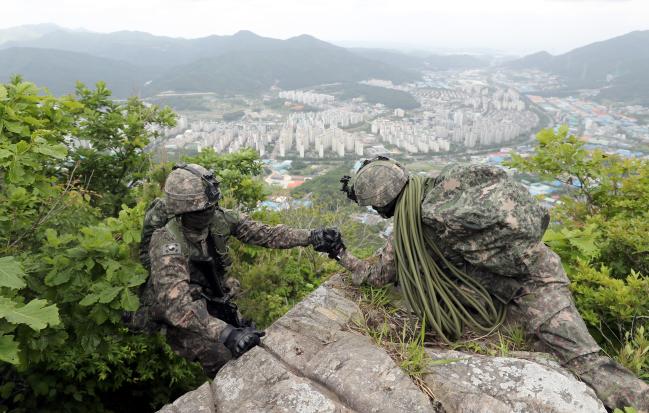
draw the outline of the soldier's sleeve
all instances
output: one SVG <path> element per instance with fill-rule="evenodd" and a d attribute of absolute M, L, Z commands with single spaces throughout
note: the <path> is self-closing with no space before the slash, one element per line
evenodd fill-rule
<path fill-rule="evenodd" d="M 165 226 L 169 218 L 164 200 L 157 198 L 151 202 L 146 212 L 143 224 L 140 245 L 140 260 L 145 268 L 150 269 L 151 263 L 151 259 L 149 255 L 149 248 L 152 236 L 154 231 Z"/>
<path fill-rule="evenodd" d="M 391 236 L 384 246 L 377 251 L 373 256 L 365 260 L 358 259 L 346 250 L 341 253 L 339 263 L 346 269 L 352 273 L 352 282 L 357 285 L 367 282 L 372 285 L 378 287 L 388 284 L 396 279 L 396 270 L 395 255 Z"/>
<path fill-rule="evenodd" d="M 310 230 L 293 228 L 285 225 L 268 225 L 251 219 L 245 214 L 239 214 L 232 226 L 232 235 L 244 243 L 271 248 L 284 249 L 310 245 L 309 238 Z"/>
<path fill-rule="evenodd" d="M 155 313 L 161 320 L 177 328 L 196 333 L 216 343 L 220 334 L 227 324 L 223 321 L 209 315 L 204 299 L 196 299 L 192 296 L 189 283 L 190 279 L 186 258 L 182 255 L 180 246 L 172 235 L 163 228 L 155 231 L 152 237 L 150 248 L 151 264 L 151 280 L 156 300 L 156 307 L 160 310 Z"/>

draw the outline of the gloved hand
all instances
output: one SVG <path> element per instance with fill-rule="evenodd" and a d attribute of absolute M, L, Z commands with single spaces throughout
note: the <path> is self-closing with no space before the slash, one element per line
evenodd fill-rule
<path fill-rule="evenodd" d="M 309 241 L 316 251 L 322 252 L 326 252 L 330 258 L 336 258 L 345 247 L 340 231 L 336 228 L 320 228 L 312 230 L 309 237 Z"/>
<path fill-rule="evenodd" d="M 252 327 L 238 328 L 228 325 L 221 334 L 219 341 L 229 349 L 235 359 L 237 358 L 255 346 L 259 345 L 261 341 L 260 338 L 264 336 L 266 332 L 259 331 Z"/>

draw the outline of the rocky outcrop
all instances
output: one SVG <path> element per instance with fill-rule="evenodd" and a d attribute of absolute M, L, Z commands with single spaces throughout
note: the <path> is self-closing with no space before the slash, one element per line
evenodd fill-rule
<path fill-rule="evenodd" d="M 605 409 L 592 390 L 551 360 L 532 361 L 534 355 L 526 354 L 524 358 L 484 356 L 431 348 L 426 350 L 432 359 L 444 362 L 433 363 L 424 379 L 438 402 L 433 402 L 392 359 L 385 350 L 375 345 L 370 338 L 352 331 L 347 326 L 362 315 L 356 303 L 346 295 L 343 283 L 339 277 L 335 277 L 315 291 L 269 328 L 262 345 L 226 365 L 217 375 L 211 384 L 207 383 L 159 410 L 166 413 L 203 412 L 414 412 L 493 413 L 508 412 L 605 413 Z"/>

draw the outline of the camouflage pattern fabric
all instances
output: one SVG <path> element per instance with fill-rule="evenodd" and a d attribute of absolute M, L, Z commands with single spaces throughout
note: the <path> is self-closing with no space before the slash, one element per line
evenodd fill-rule
<path fill-rule="evenodd" d="M 541 240 L 549 221 L 549 213 L 535 201 L 524 187 L 512 179 L 500 168 L 482 165 L 452 165 L 445 168 L 436 179 L 427 185 L 425 198 L 422 203 L 422 220 L 446 256 L 458 254 L 466 262 L 505 276 L 519 276 L 529 272 L 529 267 L 537 257 L 533 250 Z"/>
<path fill-rule="evenodd" d="M 620 407 L 635 407 L 637 413 L 649 413 L 649 386 L 638 378 L 631 372 L 610 358 L 597 354 L 591 354 L 574 360 L 566 366 L 585 382 L 595 389 L 598 397 L 612 410 L 613 406 Z"/>
<path fill-rule="evenodd" d="M 229 267 L 230 260 L 226 244 L 229 237 L 233 236 L 245 243 L 279 249 L 291 248 L 297 246 L 308 246 L 310 231 L 303 229 L 296 229 L 283 225 L 271 226 L 254 221 L 247 215 L 231 210 L 216 208 L 215 215 L 210 228 L 219 256 L 226 263 L 225 267 Z M 140 248 L 140 259 L 145 268 L 150 269 L 149 246 L 152 234 L 156 229 L 161 228 L 174 216 L 167 208 L 165 198 L 156 198 L 150 205 L 145 215 L 142 232 Z"/>
<path fill-rule="evenodd" d="M 211 359 L 212 353 L 228 354 L 228 350 L 218 342 L 220 334 L 226 326 L 225 322 L 213 317 L 208 313 L 206 301 L 201 297 L 201 286 L 191 283 L 187 254 L 194 252 L 196 247 L 184 252 L 180 243 L 188 244 L 182 240 L 178 240 L 167 227 L 155 230 L 150 243 L 151 274 L 145 286 L 141 299 L 141 306 L 134 317 L 134 324 L 149 331 L 162 328 L 169 335 L 176 340 L 168 342 L 179 355 L 191 355 L 191 361 Z M 203 343 L 202 347 L 194 348 L 185 348 L 182 343 Z M 204 365 L 205 373 L 211 373 L 212 365 Z M 213 361 L 217 364 L 223 364 L 228 359 Z M 187 340 L 180 339 L 186 335 Z M 214 349 L 219 346 L 224 348 Z"/>
<path fill-rule="evenodd" d="M 382 247 L 371 257 L 366 260 L 360 260 L 344 249 L 339 255 L 340 263 L 343 267 L 351 272 L 352 282 L 356 285 L 360 285 L 366 282 L 374 286 L 379 287 L 390 283 L 396 281 L 396 266 L 395 255 L 392 235 L 383 247 Z"/>
<path fill-rule="evenodd" d="M 152 235 L 156 229 L 161 228 L 174 216 L 168 213 L 164 200 L 160 198 L 157 198 L 152 201 L 147 209 L 143 223 L 140 245 L 140 260 L 144 267 L 149 270 L 151 265 L 149 254 L 149 247 Z"/>
<path fill-rule="evenodd" d="M 197 242 L 183 232 L 178 218 L 169 219 L 164 200 L 160 199 L 154 203 L 147 213 L 145 229 L 166 222 L 152 233 L 147 256 L 150 260 L 151 266 L 150 276 L 141 293 L 141 306 L 130 322 L 132 328 L 146 332 L 165 331 L 169 343 L 177 353 L 193 361 L 199 361 L 211 377 L 231 356 L 229 351 L 218 342 L 220 334 L 226 326 L 225 322 L 210 315 L 202 293 L 211 293 L 204 286 L 208 284 L 192 278 L 189 262 L 190 256 L 205 255 L 207 239 Z M 291 228 L 284 225 L 271 226 L 254 221 L 244 214 L 217 208 L 207 236 L 212 237 L 214 250 L 208 252 L 220 263 L 226 277 L 230 261 L 227 249 L 227 240 L 233 236 L 245 243 L 273 248 L 289 248 L 309 245 L 309 230 Z M 240 287 L 238 280 L 229 277 L 224 284 L 235 294 Z"/>
<path fill-rule="evenodd" d="M 216 203 L 216 200 L 209 201 L 205 193 L 205 185 L 202 178 L 185 169 L 174 169 L 169 175 L 166 180 L 164 189 L 167 209 L 177 215 L 184 213 L 203 210 Z M 204 175 L 209 175 L 210 171 L 199 165 L 193 164 L 186 165 L 198 173 Z"/>
<path fill-rule="evenodd" d="M 370 163 L 360 169 L 351 182 L 358 205 L 363 206 L 367 206 L 382 207 L 388 204 L 399 195 L 408 180 L 408 176 L 404 169 L 398 164 L 394 162 L 385 160 L 378 160 Z M 382 183 L 377 186 L 377 182 Z"/>
<path fill-rule="evenodd" d="M 429 179 L 422 204 L 422 218 L 427 235 L 432 237 L 448 259 L 484 285 L 491 294 L 505 303 L 509 303 L 508 312 L 511 317 L 521 321 L 531 337 L 536 339 L 542 349 L 557 356 L 561 362 L 590 384 L 609 407 L 628 405 L 641 399 L 636 394 L 647 391 L 641 397 L 649 398 L 649 387 L 609 358 L 597 355 L 600 349 L 590 334 L 574 303 L 568 287 L 569 282 L 558 256 L 540 241 L 549 221 L 548 213 L 533 199 L 525 188 L 508 177 L 504 171 L 494 167 L 478 165 L 450 165 L 438 177 Z M 345 250 L 341 255 L 341 265 L 352 272 L 352 281 L 356 284 L 367 282 L 378 287 L 396 281 L 396 262 L 391 238 L 386 245 L 368 260 L 359 260 Z M 616 378 L 632 388 L 627 397 L 615 386 L 614 396 L 606 393 L 613 387 L 602 384 Z"/>

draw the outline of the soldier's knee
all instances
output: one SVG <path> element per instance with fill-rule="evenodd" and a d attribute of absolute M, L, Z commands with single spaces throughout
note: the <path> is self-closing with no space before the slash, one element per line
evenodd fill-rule
<path fill-rule="evenodd" d="M 561 288 L 570 284 L 570 282 L 564 269 L 563 268 L 560 257 L 548 247 L 542 244 L 538 249 L 538 255 L 534 264 L 530 268 L 529 278 L 536 284 L 545 285 L 553 285 L 557 288 Z"/>

